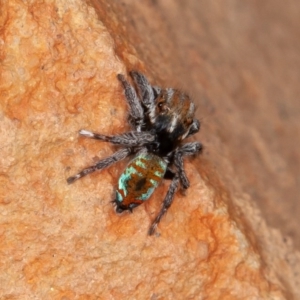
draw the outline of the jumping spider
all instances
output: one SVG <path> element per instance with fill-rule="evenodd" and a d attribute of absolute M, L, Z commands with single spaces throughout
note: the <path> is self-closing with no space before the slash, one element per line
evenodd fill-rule
<path fill-rule="evenodd" d="M 101 170 L 135 153 L 134 157 L 120 176 L 115 198 L 113 201 L 116 206 L 116 212 L 120 213 L 126 210 L 131 211 L 149 198 L 155 189 L 164 178 L 172 181 L 159 213 L 153 222 L 148 233 L 152 235 L 161 219 L 172 203 L 176 191 L 180 183 L 183 189 L 187 189 L 190 185 L 184 169 L 183 162 L 184 157 L 200 153 L 202 146 L 200 142 L 181 143 L 184 139 L 200 130 L 200 122 L 194 118 L 195 105 L 188 95 L 178 90 L 171 88 L 163 89 L 155 86 L 151 86 L 144 75 L 133 70 L 130 74 L 137 88 L 138 93 L 123 75 L 119 73 L 117 77 L 124 87 L 126 99 L 129 105 L 129 122 L 134 131 L 112 136 L 103 135 L 86 130 L 80 130 L 79 135 L 116 144 L 124 147 L 109 157 L 101 160 L 94 165 L 84 169 L 76 175 L 68 178 L 66 182 L 70 184 L 88 174 L 97 170 Z"/>

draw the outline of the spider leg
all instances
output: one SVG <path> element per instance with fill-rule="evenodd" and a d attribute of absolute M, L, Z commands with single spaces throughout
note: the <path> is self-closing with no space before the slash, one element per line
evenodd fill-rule
<path fill-rule="evenodd" d="M 178 172 L 181 184 L 185 190 L 186 189 L 190 186 L 190 185 L 189 181 L 185 172 L 183 164 L 183 157 L 193 155 L 198 153 L 201 152 L 201 151 L 203 147 L 201 143 L 197 142 L 190 142 L 192 143 L 187 143 L 185 144 L 181 147 L 176 150 L 174 156 L 174 164 Z"/>
<path fill-rule="evenodd" d="M 149 230 L 149 235 L 153 235 L 155 231 L 158 224 L 163 216 L 167 211 L 173 202 L 174 196 L 180 182 L 184 188 L 189 188 L 189 181 L 186 175 L 183 164 L 183 157 L 196 154 L 202 150 L 202 144 L 197 142 L 191 142 L 184 145 L 175 151 L 174 156 L 174 164 L 179 173 L 175 173 L 168 168 L 169 175 L 165 175 L 168 179 L 173 177 L 173 178 L 166 196 L 163 202 L 162 208 L 157 216 L 153 222 Z"/>
<path fill-rule="evenodd" d="M 183 191 L 187 189 L 190 185 L 189 181 L 185 172 L 183 164 L 183 159 L 181 155 L 176 155 L 174 159 L 174 164 L 178 171 L 179 176 L 181 185 L 182 185 L 183 189 Z"/>
<path fill-rule="evenodd" d="M 160 92 L 160 88 L 156 87 L 152 87 L 149 83 L 146 77 L 142 74 L 136 71 L 131 71 L 130 74 L 131 76 L 134 80 L 137 85 L 141 95 L 142 103 L 149 109 L 154 103 L 154 101 L 156 97 L 159 93 Z"/>
<path fill-rule="evenodd" d="M 142 146 L 149 143 L 154 142 L 155 138 L 155 137 L 152 133 L 148 132 L 140 132 L 134 131 L 125 133 L 118 135 L 113 136 L 109 135 L 104 135 L 93 132 L 86 130 L 81 130 L 80 129 L 79 134 L 86 137 L 104 141 L 109 142 L 113 144 L 115 144 L 132 147 Z"/>
<path fill-rule="evenodd" d="M 150 228 L 148 233 L 149 235 L 153 235 L 155 231 L 158 224 L 163 216 L 167 211 L 171 205 L 173 201 L 175 192 L 176 192 L 179 182 L 179 178 L 177 174 L 176 174 L 173 179 L 170 185 L 169 189 L 165 198 L 163 202 L 162 207 L 159 213 L 153 222 Z"/>
<path fill-rule="evenodd" d="M 160 94 L 162 89 L 160 87 L 156 86 L 152 86 L 154 94 L 154 98 L 155 98 Z"/>
<path fill-rule="evenodd" d="M 95 172 L 93 171 L 101 170 L 108 167 L 114 163 L 124 159 L 125 158 L 132 153 L 130 148 L 125 148 L 116 152 L 110 156 L 99 161 L 94 165 L 86 168 L 74 176 L 72 176 L 67 179 L 67 183 L 70 184 L 79 179 L 89 174 Z"/>
<path fill-rule="evenodd" d="M 196 119 L 194 119 L 192 124 L 189 130 L 189 132 L 187 136 L 193 135 L 193 134 L 197 133 L 200 129 L 200 121 Z"/>
<path fill-rule="evenodd" d="M 129 113 L 134 125 L 135 129 L 140 132 L 141 131 L 141 127 L 143 123 L 143 114 L 144 114 L 142 106 L 140 101 L 137 95 L 135 90 L 128 82 L 122 74 L 118 74 L 117 77 L 118 79 L 122 84 L 124 88 L 125 92 L 125 96 L 130 108 L 130 112 Z"/>
<path fill-rule="evenodd" d="M 168 167 L 164 176 L 164 179 L 171 180 L 173 179 L 176 174 L 173 172 L 175 171 L 173 171 L 169 168 Z"/>

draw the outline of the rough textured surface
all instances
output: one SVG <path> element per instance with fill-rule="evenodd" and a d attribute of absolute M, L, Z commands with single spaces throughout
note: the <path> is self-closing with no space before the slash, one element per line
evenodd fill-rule
<path fill-rule="evenodd" d="M 294 1 L 275 1 L 253 2 L 225 1 L 209 2 L 190 1 L 188 6 L 182 1 L 123 2 L 91 1 L 96 10 L 81 1 L 13 1 L 0 2 L 0 128 L 1 132 L 0 181 L 0 299 L 294 299 L 299 298 L 299 253 L 294 250 L 289 234 L 299 248 L 300 233 L 297 225 L 300 163 L 299 144 L 299 74 L 298 3 Z M 98 174 L 93 174 L 68 187 L 65 178 L 100 158 L 107 156 L 115 150 L 110 145 L 78 137 L 77 131 L 83 128 L 110 134 L 127 130 L 125 100 L 116 76 L 133 68 L 146 72 L 154 83 L 160 85 L 181 86 L 190 92 L 198 105 L 198 116 L 203 118 L 203 131 L 195 137 L 206 145 L 203 157 L 185 163 L 191 186 L 186 196 L 178 194 L 173 205 L 159 227 L 160 236 L 150 237 L 146 235 L 150 223 L 159 209 L 163 194 L 167 192 L 168 182 L 161 185 L 148 203 L 137 208 L 133 214 L 116 215 L 111 204 L 114 187 L 125 162 Z M 268 227 L 263 218 L 283 232 Z M 261 207 L 264 218 L 254 204 Z"/>

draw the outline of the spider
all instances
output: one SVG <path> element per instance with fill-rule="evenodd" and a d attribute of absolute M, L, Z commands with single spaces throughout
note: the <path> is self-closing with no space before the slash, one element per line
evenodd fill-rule
<path fill-rule="evenodd" d="M 86 137 L 112 143 L 123 147 L 110 156 L 99 161 L 94 165 L 86 168 L 74 176 L 67 178 L 69 184 L 97 170 L 101 170 L 131 155 L 136 155 L 129 163 L 120 177 L 113 202 L 116 207 L 116 212 L 120 213 L 126 210 L 132 211 L 137 206 L 148 200 L 158 185 L 165 179 L 171 180 L 168 192 L 165 197 L 160 211 L 154 220 L 147 234 L 153 235 L 158 224 L 173 202 L 174 196 L 180 183 L 184 191 L 190 185 L 184 169 L 183 162 L 184 157 L 200 153 L 202 149 L 202 143 L 196 142 L 182 143 L 184 139 L 198 132 L 200 128 L 200 122 L 194 118 L 195 105 L 188 95 L 176 89 L 170 88 L 163 89 L 159 87 L 150 85 L 146 77 L 138 71 L 129 72 L 138 91 L 128 82 L 122 74 L 116 75 L 125 90 L 125 96 L 129 106 L 129 122 L 133 130 L 119 135 L 104 135 L 86 130 L 80 130 L 79 134 Z"/>

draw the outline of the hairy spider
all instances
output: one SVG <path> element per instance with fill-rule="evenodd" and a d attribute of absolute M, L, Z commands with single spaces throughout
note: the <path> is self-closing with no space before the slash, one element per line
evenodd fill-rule
<path fill-rule="evenodd" d="M 138 93 L 121 73 L 117 77 L 124 87 L 126 99 L 129 105 L 129 121 L 133 131 L 113 136 L 104 135 L 81 129 L 78 133 L 83 136 L 116 144 L 124 147 L 109 157 L 101 160 L 94 165 L 84 169 L 76 175 L 68 178 L 66 182 L 70 184 L 88 174 L 105 168 L 116 162 L 121 160 L 132 154 L 136 155 L 129 163 L 119 179 L 114 202 L 116 206 L 116 212 L 120 213 L 126 210 L 131 211 L 150 197 L 155 189 L 164 178 L 171 180 L 171 184 L 163 202 L 161 210 L 153 222 L 148 233 L 152 235 L 161 219 L 172 203 L 176 191 L 180 183 L 183 189 L 187 189 L 190 185 L 183 166 L 183 157 L 199 153 L 203 149 L 200 142 L 181 143 L 186 138 L 200 130 L 200 122 L 194 118 L 195 105 L 188 95 L 178 90 L 171 88 L 163 89 L 155 86 L 151 86 L 144 75 L 133 70 L 130 74 L 137 88 Z"/>

